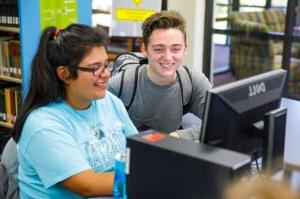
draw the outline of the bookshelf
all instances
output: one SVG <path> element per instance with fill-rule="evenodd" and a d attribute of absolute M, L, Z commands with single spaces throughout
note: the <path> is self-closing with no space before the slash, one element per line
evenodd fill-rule
<path fill-rule="evenodd" d="M 6 26 L 2 25 L 4 26 L 1 25 L 0 27 L 0 31 L 10 32 L 15 33 L 19 33 L 19 28 L 17 27 L 12 27 Z"/>
<path fill-rule="evenodd" d="M 13 128 L 13 124 L 12 124 L 5 122 L 0 121 L 0 126 L 8 128 Z"/>
<path fill-rule="evenodd" d="M 62 15 L 66 13 L 67 7 L 70 3 L 76 7 L 73 11 L 74 16 L 76 16 L 76 22 L 79 23 L 91 25 L 92 8 L 91 1 L 81 0 L 25 0 L 0 0 L 0 44 L 2 44 L 1 38 L 4 40 L 17 40 L 19 43 L 18 51 L 19 61 L 19 66 L 12 65 L 8 67 L 7 64 L 0 63 L 0 134 L 3 128 L 9 129 L 13 127 L 13 119 L 8 120 L 4 114 L 9 114 L 15 116 L 22 98 L 27 94 L 30 77 L 30 64 L 38 46 L 41 32 L 44 26 L 52 25 L 63 28 L 70 23 L 68 18 Z M 50 25 L 46 18 L 50 16 L 43 15 L 45 9 L 52 10 L 53 18 Z M 1 20 L 4 15 L 5 21 Z M 1 58 L 2 56 L 2 50 L 0 49 Z M 7 58 L 7 60 L 14 60 L 11 58 Z M 15 100 L 10 101 L 13 97 Z M 2 57 L 0 61 L 4 61 Z"/>
<path fill-rule="evenodd" d="M 17 83 L 21 84 L 22 82 L 22 80 L 18 78 L 10 77 L 4 75 L 0 75 L 0 80 L 6 81 L 10 82 Z"/>
<path fill-rule="evenodd" d="M 16 111 L 18 110 L 21 99 L 21 71 L 20 54 L 19 25 L 18 4 L 17 0 L 13 0 L 7 1 L 0 0 L 0 54 L 0 120 L 0 126 L 9 129 L 13 127 L 13 121 L 16 116 Z M 0 133 L 3 133 L 3 128 L 2 129 Z"/>

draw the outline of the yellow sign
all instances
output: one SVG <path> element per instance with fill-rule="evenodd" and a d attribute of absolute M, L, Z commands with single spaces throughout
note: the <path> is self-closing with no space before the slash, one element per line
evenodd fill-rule
<path fill-rule="evenodd" d="M 140 6 L 138 5 L 141 4 L 142 0 L 133 0 L 133 1 L 136 6 Z"/>
<path fill-rule="evenodd" d="M 135 9 L 121 8 L 117 8 L 116 10 L 116 14 L 115 16 L 116 20 L 136 21 L 143 21 L 148 17 L 156 12 L 155 10 L 147 10 Z"/>

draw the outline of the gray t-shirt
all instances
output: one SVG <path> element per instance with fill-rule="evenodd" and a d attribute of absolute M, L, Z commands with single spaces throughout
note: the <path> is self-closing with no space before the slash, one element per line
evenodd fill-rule
<path fill-rule="evenodd" d="M 183 138 L 194 140 L 198 139 L 200 134 L 200 124 L 198 123 L 187 129 L 179 130 L 178 129 L 181 124 L 183 113 L 183 107 L 180 86 L 178 80 L 171 83 L 171 84 L 164 86 L 158 85 L 154 83 L 148 78 L 146 64 L 140 68 L 138 78 L 136 93 L 134 97 L 134 100 L 128 111 L 130 117 L 137 128 L 145 127 L 145 126 L 158 132 L 169 133 L 178 130 L 179 135 Z M 207 78 L 201 73 L 189 68 L 192 80 L 192 93 L 188 112 L 192 113 L 201 119 L 202 117 L 206 91 L 211 88 L 211 86 Z M 121 73 L 115 75 L 110 79 L 109 86 L 109 90 L 117 96 L 119 92 L 121 79 Z M 133 85 L 128 86 L 124 81 L 121 99 L 125 105 L 129 104 L 128 100 L 132 97 Z M 127 69 L 125 74 L 125 78 L 134 78 L 134 72 L 128 70 L 135 70 L 135 67 Z M 181 66 L 178 70 L 185 70 Z"/>

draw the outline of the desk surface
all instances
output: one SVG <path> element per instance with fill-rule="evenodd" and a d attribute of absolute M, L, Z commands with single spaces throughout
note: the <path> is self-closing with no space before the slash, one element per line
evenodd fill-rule
<path fill-rule="evenodd" d="M 287 118 L 285 146 L 284 158 L 285 164 L 285 169 L 288 170 L 300 170 L 300 101 L 293 100 L 291 99 L 283 98 L 281 102 L 281 107 L 283 107 L 287 108 Z"/>

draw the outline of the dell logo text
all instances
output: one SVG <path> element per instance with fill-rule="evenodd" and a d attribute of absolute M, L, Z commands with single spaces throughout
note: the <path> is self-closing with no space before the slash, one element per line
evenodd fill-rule
<path fill-rule="evenodd" d="M 266 87 L 264 82 L 260 82 L 262 83 L 259 83 L 249 86 L 249 92 L 248 96 L 251 97 L 256 95 L 259 94 L 266 92 Z"/>

